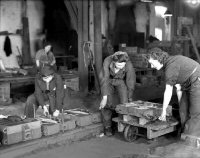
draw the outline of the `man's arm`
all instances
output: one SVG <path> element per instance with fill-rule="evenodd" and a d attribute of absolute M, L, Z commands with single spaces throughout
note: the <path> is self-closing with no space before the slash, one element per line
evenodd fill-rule
<path fill-rule="evenodd" d="M 135 88 L 136 76 L 135 71 L 131 62 L 127 62 L 126 65 L 126 70 L 127 68 L 126 73 L 126 83 L 128 91 L 128 101 L 131 102 L 132 100 L 133 92 Z"/>
<path fill-rule="evenodd" d="M 173 86 L 168 84 L 166 84 L 165 88 L 164 97 L 163 104 L 163 108 L 161 116 L 159 118 L 160 120 L 165 121 L 166 121 L 166 111 L 169 104 L 170 103 L 173 91 Z"/>
<path fill-rule="evenodd" d="M 109 68 L 111 60 L 110 57 L 107 57 L 104 61 L 103 66 L 101 72 L 99 76 L 100 83 L 102 96 L 107 96 L 108 94 L 108 86 L 110 75 Z"/>
<path fill-rule="evenodd" d="M 107 103 L 108 90 L 109 76 L 110 78 L 109 66 L 111 61 L 109 60 L 111 60 L 110 57 L 107 57 L 104 61 L 102 70 L 101 71 L 99 77 L 101 89 L 102 98 L 99 109 L 101 109 L 105 107 Z"/>

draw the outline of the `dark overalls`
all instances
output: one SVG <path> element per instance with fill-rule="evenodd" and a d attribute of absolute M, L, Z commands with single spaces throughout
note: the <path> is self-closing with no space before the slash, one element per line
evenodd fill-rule
<path fill-rule="evenodd" d="M 114 71 L 114 62 L 112 62 L 112 56 L 108 56 L 104 61 L 103 68 L 101 73 L 102 75 L 100 78 L 101 86 L 101 90 L 102 96 L 103 96 L 107 95 L 108 99 L 107 101 L 107 105 L 102 110 L 102 116 L 105 129 L 106 128 L 111 127 L 112 120 L 112 116 L 115 109 L 116 105 L 113 104 L 113 95 L 115 91 L 117 92 L 119 97 L 120 103 L 125 103 L 132 100 L 132 96 L 135 85 L 136 76 L 135 75 L 135 71 L 130 61 L 127 62 L 124 68 L 120 70 L 116 73 Z"/>
<path fill-rule="evenodd" d="M 63 83 L 61 76 L 55 73 L 54 76 L 54 78 L 50 81 L 48 89 L 46 83 L 42 79 L 39 73 L 36 75 L 35 84 L 35 90 L 34 94 L 30 95 L 27 99 L 27 100 L 24 113 L 27 117 L 32 118 L 34 117 L 34 110 L 37 110 L 38 107 L 41 106 L 48 104 L 50 105 L 49 111 L 51 115 L 56 110 L 61 110 L 63 107 L 63 103 L 64 97 L 65 97 L 67 92 L 65 91 Z"/>
<path fill-rule="evenodd" d="M 184 130 L 184 134 L 200 137 L 200 64 L 195 61 L 187 57 L 181 56 L 182 55 L 179 55 L 175 56 L 169 57 L 164 65 L 165 67 L 165 71 L 166 83 L 171 85 L 180 84 L 181 84 L 181 89 L 183 92 L 179 107 L 179 109 L 181 121 L 182 126 Z"/>

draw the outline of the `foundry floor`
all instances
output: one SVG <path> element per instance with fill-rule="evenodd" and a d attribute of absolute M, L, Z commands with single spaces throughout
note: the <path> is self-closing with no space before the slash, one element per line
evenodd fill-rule
<path fill-rule="evenodd" d="M 176 144 L 178 138 L 173 135 L 169 134 L 158 138 L 153 141 L 150 141 L 144 138 L 140 138 L 134 142 L 130 143 L 125 141 L 122 135 L 117 132 L 114 136 L 110 137 L 105 137 L 107 136 L 100 137 L 100 135 L 96 135 L 90 138 L 84 139 L 86 140 L 77 141 L 59 145 L 57 144 L 45 147 L 35 151 L 30 152 L 20 157 L 29 158 L 39 158 L 37 157 L 46 158 L 149 158 L 162 158 L 160 157 L 170 158 L 174 157 L 175 158 L 181 157 L 182 158 L 187 158 L 192 157 L 196 158 L 200 157 L 200 151 L 195 149 L 190 149 L 189 147 L 181 145 Z M 86 96 L 76 93 L 78 94 L 72 94 L 69 101 L 71 107 L 67 108 L 77 108 L 77 107 L 90 109 L 88 110 L 92 111 L 97 111 L 99 106 L 100 101 L 100 97 L 95 94 L 90 94 Z M 25 99 L 16 99 L 15 97 L 14 103 L 10 105 L 6 106 L 0 106 L 0 114 L 7 115 L 22 115 L 24 110 L 25 102 L 24 104 Z M 152 152 L 155 147 L 159 147 L 157 151 Z M 164 149 L 163 146 L 167 146 Z M 19 154 L 17 157 L 20 158 Z M 13 158 L 17 155 L 13 156 Z"/>

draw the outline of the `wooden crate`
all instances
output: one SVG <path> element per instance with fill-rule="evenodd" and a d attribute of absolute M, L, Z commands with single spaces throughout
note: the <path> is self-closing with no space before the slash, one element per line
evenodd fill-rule
<path fill-rule="evenodd" d="M 42 126 L 42 135 L 44 136 L 48 136 L 56 134 L 60 132 L 60 125 L 57 123 L 43 123 Z"/>
<path fill-rule="evenodd" d="M 63 131 L 71 130 L 76 128 L 76 124 L 75 120 L 74 120 L 70 118 L 63 118 L 63 122 L 60 122 L 60 130 Z"/>
<path fill-rule="evenodd" d="M 143 101 L 137 100 L 139 101 L 134 101 L 130 103 L 126 103 L 117 105 L 115 110 L 116 110 L 117 113 L 128 115 L 139 117 L 147 117 L 145 116 L 153 117 L 157 117 L 161 115 L 162 111 L 162 104 L 155 103 L 151 102 Z M 167 109 L 167 114 L 168 116 L 172 116 L 172 106 L 169 105 Z"/>
<path fill-rule="evenodd" d="M 64 85 L 67 85 L 65 86 L 75 91 L 79 91 L 79 77 L 75 77 L 75 78 L 68 79 L 64 79 Z"/>
<path fill-rule="evenodd" d="M 93 124 L 102 122 L 102 120 L 101 113 L 99 112 L 94 112 L 96 113 L 81 114 L 69 114 L 67 115 L 68 119 L 76 120 L 75 121 L 76 125 L 79 126 L 87 126 Z"/>
<path fill-rule="evenodd" d="M 22 121 L 16 122 L 11 121 L 6 119 L 2 119 L 1 121 L 0 119 L 0 128 L 1 140 L 0 140 L 3 145 L 8 145 L 18 143 L 24 141 L 36 139 L 41 137 L 42 136 L 41 129 L 41 121 L 36 120 L 32 119 L 26 119 Z"/>

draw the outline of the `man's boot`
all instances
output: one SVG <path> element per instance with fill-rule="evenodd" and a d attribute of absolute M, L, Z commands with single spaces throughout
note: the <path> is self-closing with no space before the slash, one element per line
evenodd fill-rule
<path fill-rule="evenodd" d="M 108 135 L 108 137 L 113 135 L 112 130 L 112 128 L 110 127 L 106 127 L 104 133 L 107 137 Z"/>

